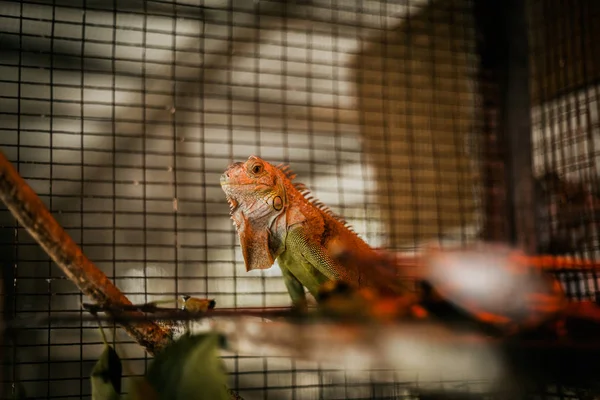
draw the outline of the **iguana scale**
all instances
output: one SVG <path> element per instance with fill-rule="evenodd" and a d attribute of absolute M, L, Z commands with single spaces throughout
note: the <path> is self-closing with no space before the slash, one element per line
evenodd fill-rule
<path fill-rule="evenodd" d="M 237 162 L 230 165 L 221 177 L 221 185 L 230 206 L 230 213 L 238 234 L 245 264 L 247 271 L 270 268 L 276 260 L 281 269 L 285 284 L 294 305 L 302 308 L 306 306 L 304 287 L 316 298 L 321 284 L 332 281 L 342 281 L 360 288 L 371 288 L 383 295 L 400 294 L 404 288 L 400 278 L 400 273 L 389 254 L 371 247 L 356 234 L 348 223 L 314 198 L 303 184 L 293 182 L 295 175 L 286 164 L 273 165 L 255 156 L 250 156 L 246 162 Z"/>

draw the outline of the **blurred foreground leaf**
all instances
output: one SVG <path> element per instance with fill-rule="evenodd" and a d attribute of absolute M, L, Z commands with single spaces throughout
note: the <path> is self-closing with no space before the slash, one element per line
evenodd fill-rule
<path fill-rule="evenodd" d="M 219 343 L 222 336 L 213 333 L 194 335 L 185 335 L 156 355 L 146 375 L 146 379 L 157 393 L 159 399 L 186 399 L 209 400 L 227 400 L 231 399 L 227 386 L 227 376 L 224 365 L 218 353 Z"/>
<path fill-rule="evenodd" d="M 131 381 L 128 400 L 158 400 L 159 398 L 157 393 L 154 389 L 149 383 L 148 380 L 142 377 L 143 378 L 138 378 Z"/>
<path fill-rule="evenodd" d="M 121 360 L 113 347 L 105 343 L 103 352 L 93 369 L 90 377 L 91 381 L 92 400 L 116 400 L 120 398 L 121 385 L 122 367 Z"/>

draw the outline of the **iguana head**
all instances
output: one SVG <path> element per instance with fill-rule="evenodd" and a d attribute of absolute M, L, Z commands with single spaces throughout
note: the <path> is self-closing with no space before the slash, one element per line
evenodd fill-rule
<path fill-rule="evenodd" d="M 280 212 L 284 206 L 285 198 L 285 186 L 283 181 L 285 177 L 282 171 L 276 167 L 256 156 L 250 156 L 246 162 L 237 162 L 230 165 L 220 178 L 221 186 L 234 213 L 240 206 L 246 216 L 260 219 Z"/>
<path fill-rule="evenodd" d="M 230 205 L 231 216 L 238 233 L 247 270 L 270 268 L 274 262 L 273 249 L 269 248 L 269 230 L 275 218 L 283 213 L 286 206 L 286 183 L 288 178 L 283 170 L 255 156 L 250 156 L 246 162 L 238 162 L 231 164 L 221 176 L 220 180 L 222 188 Z"/>

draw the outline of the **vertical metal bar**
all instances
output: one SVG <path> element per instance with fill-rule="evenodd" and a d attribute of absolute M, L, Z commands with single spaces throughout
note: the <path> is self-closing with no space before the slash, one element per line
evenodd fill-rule
<path fill-rule="evenodd" d="M 502 26 L 498 14 L 502 9 L 501 1 L 495 0 L 475 0 L 473 8 L 476 33 L 476 48 L 479 58 L 479 77 L 478 86 L 481 109 L 482 127 L 481 138 L 482 160 L 482 200 L 484 216 L 484 223 L 481 239 L 487 241 L 500 241 L 504 242 L 509 240 L 508 233 L 507 218 L 504 217 L 506 205 L 505 183 L 504 142 L 498 126 L 500 104 L 498 66 L 502 59 L 506 59 L 506 49 L 498 33 Z"/>
<path fill-rule="evenodd" d="M 493 121 L 487 121 L 497 135 L 496 145 L 504 148 L 504 154 L 500 156 L 504 164 L 504 186 L 506 198 L 505 204 L 489 211 L 505 210 L 507 231 L 503 238 L 526 252 L 534 253 L 537 249 L 535 211 L 535 197 L 532 164 L 532 158 L 529 74 L 529 57 L 528 38 L 525 5 L 521 0 L 477 0 L 475 7 L 476 16 L 479 33 L 479 46 L 482 68 L 489 73 L 489 83 L 497 88 L 495 105 L 498 111 L 487 115 Z M 484 92 L 494 92 L 488 89 Z"/>
<path fill-rule="evenodd" d="M 15 275 L 14 267 L 16 263 L 16 239 L 17 221 L 13 219 L 8 210 L 3 208 L 1 212 L 3 213 L 2 220 L 7 222 L 0 230 L 0 263 L 1 271 L 0 280 L 1 290 L 0 297 L 1 302 L 0 307 L 2 314 L 2 319 L 1 324 L 5 326 L 14 318 L 15 310 L 15 290 L 14 283 Z M 14 354 L 11 350 L 13 343 L 8 331 L 4 331 L 0 338 L 2 345 L 0 349 L 0 359 L 4 360 L 0 367 L 0 395 L 4 398 L 12 397 L 10 382 L 13 381 L 13 372 L 15 359 Z M 14 222 L 9 224 L 7 220 L 14 220 Z"/>
<path fill-rule="evenodd" d="M 509 204 L 513 219 L 511 236 L 514 243 L 523 250 L 532 253 L 537 252 L 537 243 L 535 195 L 533 173 L 531 121 L 531 107 L 529 77 L 529 54 L 528 29 L 526 17 L 525 4 L 522 0 L 504 0 L 503 4 L 505 8 L 504 32 L 507 48 L 507 60 L 501 71 L 502 78 L 501 82 L 503 95 L 501 119 L 501 125 L 507 145 L 507 173 Z"/>

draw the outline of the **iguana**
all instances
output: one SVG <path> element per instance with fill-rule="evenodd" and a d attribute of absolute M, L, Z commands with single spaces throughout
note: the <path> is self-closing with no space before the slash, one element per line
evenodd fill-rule
<path fill-rule="evenodd" d="M 294 306 L 304 309 L 306 305 L 305 286 L 316 299 L 320 287 L 326 282 L 337 281 L 345 282 L 360 288 L 370 288 L 382 295 L 402 294 L 406 286 L 402 282 L 400 269 L 396 266 L 392 255 L 371 247 L 355 233 L 349 224 L 312 196 L 305 185 L 293 182 L 295 175 L 287 165 L 273 165 L 256 156 L 250 156 L 246 162 L 237 162 L 230 165 L 220 178 L 221 185 L 230 206 L 230 213 L 238 234 L 247 271 L 270 268 L 276 260 L 281 269 L 285 284 Z"/>

